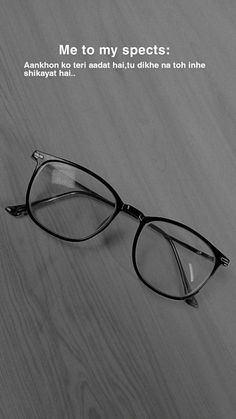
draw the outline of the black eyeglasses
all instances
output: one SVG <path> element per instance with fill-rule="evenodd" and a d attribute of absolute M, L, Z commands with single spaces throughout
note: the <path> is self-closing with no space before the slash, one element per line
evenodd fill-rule
<path fill-rule="evenodd" d="M 195 296 L 213 274 L 220 265 L 228 266 L 230 260 L 220 252 L 216 247 L 200 234 L 184 224 L 167 218 L 145 216 L 141 211 L 131 205 L 123 203 L 116 191 L 102 178 L 88 169 L 67 160 L 50 155 L 40 151 L 35 151 L 32 156 L 36 161 L 36 167 L 28 185 L 25 204 L 6 207 L 7 212 L 14 216 L 28 215 L 38 226 L 50 234 L 60 239 L 72 242 L 79 242 L 87 240 L 95 236 L 107 228 L 121 210 L 139 221 L 139 225 L 134 238 L 132 249 L 132 259 L 134 268 L 138 276 L 143 283 L 154 291 L 163 296 L 177 300 L 183 300 L 194 307 L 199 307 Z"/>

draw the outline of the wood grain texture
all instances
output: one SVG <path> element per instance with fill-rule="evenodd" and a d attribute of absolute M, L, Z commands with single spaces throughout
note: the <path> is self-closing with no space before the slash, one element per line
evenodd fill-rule
<path fill-rule="evenodd" d="M 1 74 L 0 79 L 1 108 L 0 117 L 1 155 L 1 228 L 0 358 L 0 419 L 210 419 L 235 418 L 236 406 L 236 303 L 235 261 L 236 247 L 236 166 L 235 117 L 236 113 L 235 46 L 235 26 L 236 8 L 232 1 L 213 0 L 141 1 L 43 1 L 39 2 L 3 0 L 1 4 L 0 45 Z M 134 273 L 131 260 L 131 245 L 138 224 L 122 215 L 101 235 L 89 242 L 74 245 L 61 242 L 43 232 L 26 217 L 14 219 L 4 211 L 4 206 L 23 202 L 26 188 L 34 166 L 30 156 L 35 148 L 75 161 L 92 169 L 110 182 L 125 202 L 130 202 L 148 214 L 173 218 L 191 226 L 204 234 L 232 260 L 229 269 L 221 268 L 199 295 L 199 309 L 195 310 L 185 304 L 161 298 L 142 285 Z M 23 77 L 24 61 L 58 60 L 57 47 L 59 43 L 102 45 L 170 45 L 172 59 L 206 61 L 207 69 L 203 71 L 85 71 L 74 79 L 27 79 Z"/>

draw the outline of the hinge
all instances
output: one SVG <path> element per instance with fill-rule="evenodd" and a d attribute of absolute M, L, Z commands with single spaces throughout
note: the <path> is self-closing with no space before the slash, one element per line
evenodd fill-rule
<path fill-rule="evenodd" d="M 33 158 L 38 159 L 42 159 L 45 157 L 40 153 L 41 152 L 35 151 L 32 156 Z"/>
<path fill-rule="evenodd" d="M 230 261 L 226 256 L 222 256 L 220 259 L 223 266 L 228 266 L 230 262 Z"/>
<path fill-rule="evenodd" d="M 9 206 L 5 208 L 8 213 L 12 215 L 17 217 L 20 216 L 27 215 L 28 213 L 27 209 L 25 204 L 21 204 L 23 205 Z"/>

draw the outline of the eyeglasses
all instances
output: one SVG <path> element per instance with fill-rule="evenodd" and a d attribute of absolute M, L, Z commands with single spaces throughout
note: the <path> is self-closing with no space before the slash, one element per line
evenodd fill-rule
<path fill-rule="evenodd" d="M 138 220 L 139 224 L 133 241 L 132 252 L 132 259 L 135 272 L 143 283 L 151 289 L 162 296 L 177 300 L 182 300 L 194 307 L 199 307 L 195 296 L 217 269 L 220 265 L 228 266 L 230 260 L 220 252 L 216 247 L 200 234 L 184 224 L 167 218 L 145 216 L 141 211 L 131 205 L 123 203 L 116 191 L 102 178 L 88 169 L 67 160 L 50 155 L 40 151 L 35 151 L 32 155 L 36 162 L 36 166 L 27 189 L 25 204 L 7 207 L 5 211 L 14 216 L 29 215 L 32 220 L 41 228 L 48 233 L 60 239 L 72 242 L 80 242 L 90 239 L 103 231 L 121 211 Z"/>

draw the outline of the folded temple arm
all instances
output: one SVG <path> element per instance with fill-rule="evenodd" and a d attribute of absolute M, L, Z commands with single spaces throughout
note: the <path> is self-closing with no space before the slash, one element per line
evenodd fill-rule
<path fill-rule="evenodd" d="M 177 238 L 170 235 L 151 222 L 148 226 L 152 229 L 161 234 L 169 243 L 172 249 L 177 263 L 181 278 L 184 290 L 187 294 L 191 292 L 191 286 L 188 280 L 186 275 L 177 250 L 175 243 L 177 243 L 198 255 L 208 259 L 214 262 L 214 257 L 182 241 Z M 83 189 L 83 191 L 74 190 L 45 198 L 34 201 L 31 204 L 32 207 L 44 207 L 45 205 L 49 205 L 58 200 L 80 196 L 84 196 L 92 198 L 100 201 L 115 208 L 116 204 L 77 182 L 75 183 Z M 6 211 L 10 214 L 14 216 L 20 216 L 27 215 L 28 213 L 26 204 L 20 204 L 22 205 L 10 206 L 6 207 Z M 129 205 L 123 204 L 122 210 L 129 215 L 135 218 L 140 218 L 140 211 Z M 193 296 L 189 297 L 184 300 L 189 304 L 194 307 L 198 307 L 197 299 Z M 222 262 L 225 265 L 227 265 L 229 261 L 225 256 Z M 106 219 L 102 224 L 108 220 Z"/>
<path fill-rule="evenodd" d="M 115 203 L 88 189 L 88 188 L 83 187 L 87 192 L 81 191 L 71 191 L 59 194 L 49 197 L 34 201 L 31 204 L 32 207 L 36 206 L 41 207 L 46 206 L 44 205 L 50 204 L 60 199 L 81 195 L 88 196 L 95 199 L 99 200 L 115 208 Z M 214 257 L 180 240 L 179 239 L 168 234 L 163 230 L 152 223 L 148 225 L 153 229 L 165 236 L 165 238 L 170 239 L 191 251 L 199 255 L 212 261 L 214 261 Z M 18 216 L 28 215 L 26 204 L 19 204 L 21 205 L 10 206 L 6 207 L 6 211 L 10 214 L 17 217 Z M 138 219 L 138 215 L 131 211 L 129 211 L 129 206 L 124 206 L 124 212 L 133 217 Z M 225 262 L 227 260 L 229 259 L 225 258 Z"/>

